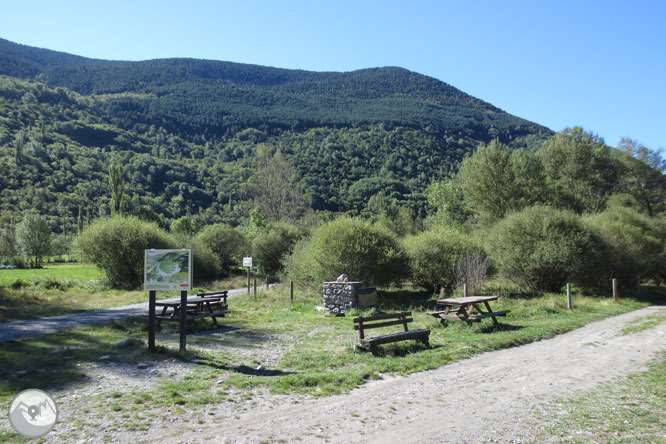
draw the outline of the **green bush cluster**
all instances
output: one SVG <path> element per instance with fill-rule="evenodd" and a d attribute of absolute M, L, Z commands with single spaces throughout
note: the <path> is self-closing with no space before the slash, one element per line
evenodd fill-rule
<path fill-rule="evenodd" d="M 413 282 L 429 291 L 438 292 L 442 289 L 451 290 L 456 283 L 455 268 L 458 261 L 465 256 L 482 251 L 481 247 L 467 234 L 445 227 L 439 227 L 419 234 L 407 237 L 403 242 L 410 262 L 410 277 Z"/>
<path fill-rule="evenodd" d="M 313 233 L 311 238 L 298 243 L 286 262 L 286 271 L 290 278 L 301 285 L 309 287 L 320 287 L 322 282 L 335 280 L 340 274 L 347 274 L 351 280 L 384 285 L 398 283 L 408 275 L 408 261 L 407 256 L 399 242 L 392 234 L 368 222 L 358 219 L 341 217 L 320 227 Z"/>
<path fill-rule="evenodd" d="M 666 221 L 658 218 L 652 218 L 628 208 L 617 207 L 595 215 L 589 216 L 585 220 L 591 230 L 599 236 L 604 244 L 604 250 L 598 252 L 603 266 L 595 275 L 596 279 L 592 283 L 598 286 L 608 285 L 609 280 L 616 277 L 623 286 L 631 286 L 639 275 L 641 278 L 662 281 L 666 276 Z"/>
<path fill-rule="evenodd" d="M 243 255 L 246 254 L 249 248 L 248 243 L 244 235 L 238 230 L 226 224 L 214 224 L 204 228 L 194 237 L 194 241 L 199 251 L 204 251 L 207 256 L 212 255 L 211 260 L 217 261 L 218 265 L 218 274 L 228 275 L 232 267 L 239 266 L 242 262 Z"/>
<path fill-rule="evenodd" d="M 492 227 L 486 241 L 486 247 L 493 263 L 503 274 L 524 288 L 532 290 L 559 291 L 567 281 L 588 282 L 590 273 L 598 268 L 599 253 L 604 248 L 601 240 L 583 224 L 581 219 L 572 213 L 545 206 L 535 206 L 507 216 Z"/>
<path fill-rule="evenodd" d="M 138 288 L 143 281 L 144 253 L 146 249 L 176 248 L 174 240 L 155 223 L 143 221 L 135 217 L 127 217 L 115 216 L 96 220 L 81 233 L 75 242 L 75 247 L 81 255 L 103 269 L 111 286 L 123 288 Z"/>
<path fill-rule="evenodd" d="M 285 256 L 291 253 L 296 243 L 307 235 L 307 230 L 304 228 L 280 222 L 276 222 L 263 229 L 258 231 L 252 241 L 252 254 L 253 260 L 256 260 L 262 270 L 269 275 L 274 276 L 281 272 L 283 268 L 283 263 Z"/>

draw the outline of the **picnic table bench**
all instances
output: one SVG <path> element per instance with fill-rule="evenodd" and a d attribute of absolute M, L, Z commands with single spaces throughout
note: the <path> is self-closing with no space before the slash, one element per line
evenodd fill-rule
<path fill-rule="evenodd" d="M 360 341 L 362 347 L 367 349 L 374 354 L 377 350 L 378 345 L 412 339 L 419 340 L 427 347 L 429 347 L 429 339 L 430 329 L 423 329 L 409 330 L 407 324 L 413 321 L 412 312 L 401 312 L 392 314 L 385 314 L 367 317 L 358 317 L 353 319 L 354 324 L 354 329 L 359 331 Z M 365 330 L 383 327 L 392 326 L 395 325 L 403 325 L 404 331 L 385 335 L 367 338 L 365 336 Z"/>
<path fill-rule="evenodd" d="M 499 326 L 496 316 L 504 316 L 511 311 L 509 310 L 493 311 L 490 306 L 489 301 L 497 300 L 499 296 L 470 296 L 466 297 L 441 299 L 437 300 L 437 305 L 443 305 L 443 310 L 432 312 L 428 314 L 440 319 L 443 323 L 447 320 L 454 320 L 466 322 L 470 325 L 474 322 L 479 322 L 483 319 L 488 317 L 492 318 L 493 324 Z"/>
<path fill-rule="evenodd" d="M 220 292 L 202 293 L 196 294 L 195 297 L 188 298 L 185 307 L 187 321 L 205 317 L 211 317 L 215 325 L 218 325 L 216 317 L 224 317 L 228 310 L 227 298 L 228 296 L 228 291 L 218 291 Z M 162 311 L 154 317 L 159 325 L 162 320 L 179 322 L 181 303 L 181 299 L 174 300 L 166 300 L 155 302 L 155 307 L 162 307 Z"/>

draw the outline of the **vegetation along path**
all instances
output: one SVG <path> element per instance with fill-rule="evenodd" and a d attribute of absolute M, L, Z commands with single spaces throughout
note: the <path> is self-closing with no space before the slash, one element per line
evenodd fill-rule
<path fill-rule="evenodd" d="M 0 324 L 0 342 L 4 342 L 42 334 L 51 333 L 62 329 L 89 324 L 103 323 L 110 322 L 132 316 L 140 316 L 148 314 L 148 301 L 139 303 L 99 310 L 91 311 L 48 317 L 4 323 Z M 228 290 L 230 296 L 246 293 L 246 288 Z"/>
<path fill-rule="evenodd" d="M 370 383 L 347 394 L 303 401 L 296 404 L 285 403 L 280 406 L 252 409 L 214 425 L 182 425 L 183 429 L 166 428 L 161 436 L 151 434 L 147 442 L 182 443 L 184 434 L 188 443 L 218 442 L 235 443 L 277 442 L 394 443 L 516 443 L 535 442 L 540 426 L 539 414 L 548 422 L 557 416 L 555 400 L 585 393 L 602 383 L 612 381 L 638 370 L 666 349 L 666 322 L 632 330 L 632 326 L 646 324 L 648 319 L 663 319 L 666 314 L 666 306 L 653 306 L 596 322 L 554 338 L 507 349 L 486 353 L 433 370 L 404 377 L 391 377 Z"/>

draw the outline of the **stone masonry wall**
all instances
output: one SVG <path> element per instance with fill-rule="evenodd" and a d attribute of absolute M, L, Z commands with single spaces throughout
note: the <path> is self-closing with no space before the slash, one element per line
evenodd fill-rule
<path fill-rule="evenodd" d="M 358 289 L 363 286 L 362 282 L 323 282 L 323 300 L 325 309 L 331 314 L 344 314 L 347 310 L 358 305 Z"/>

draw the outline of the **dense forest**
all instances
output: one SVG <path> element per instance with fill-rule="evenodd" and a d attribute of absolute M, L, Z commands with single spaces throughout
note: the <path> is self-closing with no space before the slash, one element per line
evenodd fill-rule
<path fill-rule="evenodd" d="M 437 80 L 399 68 L 378 68 L 345 73 L 319 73 L 201 60 L 176 59 L 129 62 L 94 60 L 0 41 L 0 257 L 21 266 L 39 266 L 43 257 L 75 250 L 104 269 L 112 286 L 139 286 L 142 255 L 129 253 L 151 247 L 189 246 L 195 250 L 196 279 L 214 279 L 231 271 L 244 255 L 252 254 L 262 271 L 273 276 L 284 273 L 301 285 L 316 284 L 344 272 L 378 284 L 398 283 L 405 278 L 429 291 L 448 291 L 477 274 L 481 283 L 490 266 L 528 291 L 558 291 L 566 281 L 590 289 L 604 288 L 611 278 L 620 278 L 624 287 L 643 279 L 666 281 L 666 162 L 661 149 L 653 150 L 632 139 L 623 139 L 616 149 L 579 126 L 556 132 L 510 115 Z M 139 261 L 130 267 L 127 256 Z"/>
<path fill-rule="evenodd" d="M 158 221 L 164 226 L 184 215 L 195 215 L 207 223 L 226 222 L 236 225 L 250 216 L 266 168 L 279 168 L 300 194 L 302 210 L 363 214 L 374 196 L 386 196 L 422 218 L 425 214 L 427 184 L 453 172 L 462 158 L 481 144 L 497 139 L 513 147 L 537 147 L 552 134 L 551 130 L 508 114 L 441 81 L 399 68 L 378 68 L 345 73 L 319 73 L 204 60 L 177 59 L 125 62 L 96 60 L 0 41 L 0 225 L 10 224 L 31 209 L 47 216 L 55 233 L 76 231 L 83 221 L 110 213 L 109 165 L 122 165 L 126 191 L 123 212 Z M 277 154 L 283 163 L 261 161 Z"/>

